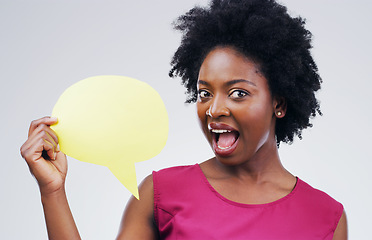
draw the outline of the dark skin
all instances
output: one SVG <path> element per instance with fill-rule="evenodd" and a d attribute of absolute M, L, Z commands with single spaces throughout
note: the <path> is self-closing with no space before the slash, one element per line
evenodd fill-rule
<path fill-rule="evenodd" d="M 262 204 L 275 201 L 289 194 L 296 184 L 296 178 L 282 166 L 276 145 L 275 134 L 276 118 L 285 117 L 286 107 L 285 100 L 277 96 L 272 96 L 266 79 L 260 72 L 257 64 L 230 47 L 218 47 L 210 52 L 205 59 L 200 69 L 198 84 L 199 98 L 197 104 L 197 110 L 201 128 L 215 153 L 215 157 L 200 164 L 201 168 L 211 185 L 225 198 L 241 203 L 250 204 Z M 43 118 L 33 122 L 30 127 L 29 138 L 21 149 L 21 153 L 39 183 L 47 226 L 50 239 L 80 239 L 79 234 L 70 211 L 64 190 L 64 183 L 67 170 L 67 163 L 65 155 L 58 151 L 58 139 L 53 131 L 48 127 L 57 120 L 49 118 Z M 126 207 L 117 239 L 159 239 L 158 231 L 154 223 L 153 208 L 153 183 L 151 174 L 141 184 L 139 188 L 140 202 L 132 196 Z M 239 132 L 237 140 L 233 145 L 225 148 L 218 145 L 212 129 L 218 129 L 229 128 Z M 343 213 L 333 237 L 334 240 L 347 240 L 347 226 L 345 213 Z M 47 151 L 49 160 L 44 158 L 42 154 L 43 150 Z"/>
<path fill-rule="evenodd" d="M 206 137 L 214 150 L 216 157 L 200 165 L 203 171 L 217 191 L 231 200 L 243 203 L 253 203 L 258 204 L 271 202 L 283 197 L 292 191 L 297 179 L 282 167 L 280 162 L 275 139 L 275 129 L 276 113 L 281 112 L 281 117 L 285 117 L 285 101 L 279 98 L 272 98 L 266 79 L 261 75 L 257 66 L 234 50 L 230 48 L 217 48 L 207 55 L 200 69 L 198 85 L 199 97 L 197 104 L 197 111 L 201 126 Z M 214 123 L 221 123 L 231 127 L 239 132 L 238 142 L 235 150 L 226 156 L 218 154 L 218 147 L 213 147 L 213 135 L 207 126 Z"/>

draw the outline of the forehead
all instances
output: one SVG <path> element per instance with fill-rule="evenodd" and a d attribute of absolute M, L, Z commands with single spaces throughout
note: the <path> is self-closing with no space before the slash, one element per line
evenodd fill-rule
<path fill-rule="evenodd" d="M 199 82 L 201 79 L 203 82 L 218 81 L 229 81 L 238 79 L 242 79 L 260 81 L 262 81 L 257 79 L 262 77 L 266 83 L 267 81 L 261 73 L 259 69 L 259 65 L 255 62 L 233 48 L 231 47 L 217 47 L 209 52 L 203 62 L 200 68 L 198 78 Z"/>

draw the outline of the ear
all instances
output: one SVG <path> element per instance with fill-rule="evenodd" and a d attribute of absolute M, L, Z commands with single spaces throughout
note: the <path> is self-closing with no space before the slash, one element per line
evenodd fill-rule
<path fill-rule="evenodd" d="M 275 96 L 273 102 L 273 106 L 274 116 L 277 118 L 282 118 L 286 115 L 287 105 L 286 99 L 283 97 Z"/>

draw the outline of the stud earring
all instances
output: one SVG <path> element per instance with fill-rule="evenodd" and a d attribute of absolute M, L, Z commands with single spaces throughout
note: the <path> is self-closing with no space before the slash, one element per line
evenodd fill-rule
<path fill-rule="evenodd" d="M 282 114 L 281 110 L 280 112 L 279 110 L 276 114 L 277 116 L 281 116 Z"/>

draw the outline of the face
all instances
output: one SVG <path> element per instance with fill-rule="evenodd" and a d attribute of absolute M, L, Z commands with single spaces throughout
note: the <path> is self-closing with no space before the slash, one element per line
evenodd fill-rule
<path fill-rule="evenodd" d="M 197 112 L 203 132 L 214 151 L 218 160 L 224 164 L 229 165 L 237 165 L 242 164 L 266 152 L 276 148 L 275 135 L 275 112 L 282 111 L 278 103 L 271 95 L 267 80 L 259 71 L 258 65 L 230 47 L 218 47 L 209 53 L 202 64 L 199 73 L 197 86 L 198 90 Z"/>

